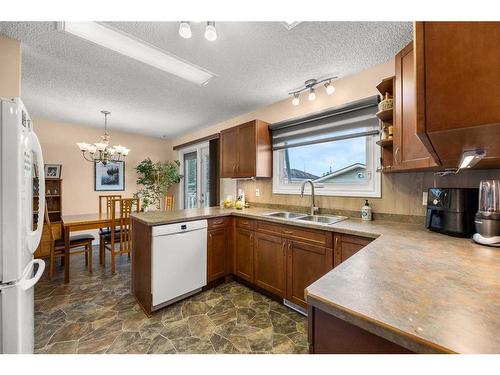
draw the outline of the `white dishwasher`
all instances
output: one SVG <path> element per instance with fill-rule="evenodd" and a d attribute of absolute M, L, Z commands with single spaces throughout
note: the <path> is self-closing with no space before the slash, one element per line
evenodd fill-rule
<path fill-rule="evenodd" d="M 152 227 L 152 248 L 151 267 L 152 271 L 151 284 L 153 309 L 165 306 L 187 297 L 201 290 L 207 283 L 207 220 L 201 220 Z"/>

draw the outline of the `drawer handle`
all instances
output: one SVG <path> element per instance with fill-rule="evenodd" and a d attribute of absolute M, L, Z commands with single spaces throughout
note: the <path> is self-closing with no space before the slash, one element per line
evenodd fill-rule
<path fill-rule="evenodd" d="M 283 233 L 286 234 L 292 234 L 295 232 L 288 230 L 283 230 Z"/>
<path fill-rule="evenodd" d="M 244 225 L 249 225 L 249 222 L 247 221 L 242 221 L 241 224 Z"/>
<path fill-rule="evenodd" d="M 223 222 L 223 220 L 217 220 L 219 221 L 214 221 L 213 224 L 216 225 L 224 223 Z"/>

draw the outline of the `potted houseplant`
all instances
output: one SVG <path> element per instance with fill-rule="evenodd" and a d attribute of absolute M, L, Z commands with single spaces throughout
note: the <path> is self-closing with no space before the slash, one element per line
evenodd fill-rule
<path fill-rule="evenodd" d="M 169 189 L 175 184 L 180 182 L 180 177 L 179 168 L 180 164 L 178 160 L 159 162 L 153 162 L 149 157 L 139 163 L 136 169 L 138 177 L 136 183 L 142 187 L 134 194 L 134 197 L 140 198 L 142 202 L 142 206 L 146 212 L 151 205 L 156 205 L 157 209 L 160 209 L 161 204 Z"/>

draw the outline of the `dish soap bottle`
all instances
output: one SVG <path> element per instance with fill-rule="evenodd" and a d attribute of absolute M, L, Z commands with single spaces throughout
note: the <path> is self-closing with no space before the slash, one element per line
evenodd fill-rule
<path fill-rule="evenodd" d="M 371 221 L 372 219 L 372 210 L 370 206 L 369 205 L 368 200 L 365 200 L 365 203 L 361 210 L 361 219 L 364 221 Z"/>

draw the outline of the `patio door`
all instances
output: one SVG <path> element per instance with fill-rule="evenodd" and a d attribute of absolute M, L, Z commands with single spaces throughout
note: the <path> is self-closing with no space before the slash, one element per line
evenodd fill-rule
<path fill-rule="evenodd" d="M 182 205 L 180 208 L 188 209 L 189 208 L 201 208 L 210 206 L 210 156 L 208 143 L 203 143 L 179 151 L 179 159 L 181 163 L 181 170 L 183 175 L 183 179 L 181 185 L 181 193 L 180 191 Z"/>

